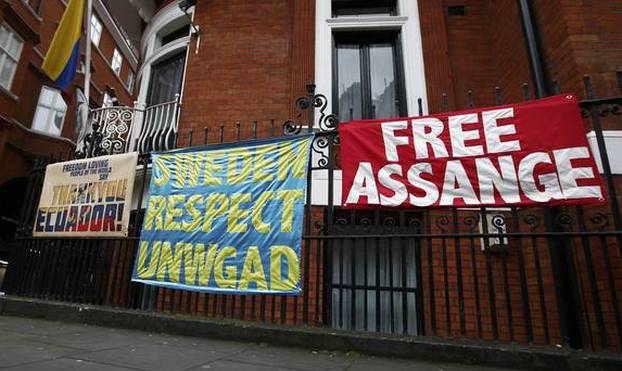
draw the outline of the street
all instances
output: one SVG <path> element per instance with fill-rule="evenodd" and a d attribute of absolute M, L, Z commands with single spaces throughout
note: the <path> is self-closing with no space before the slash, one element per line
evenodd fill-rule
<path fill-rule="evenodd" d="M 132 330 L 116 329 L 14 317 L 0 316 L 0 368 L 10 370 L 226 370 L 344 370 L 437 371 L 461 371 L 494 370 L 491 368 L 433 363 L 365 356 L 354 352 L 347 353 L 277 347 L 263 343 L 257 344 L 157 334 Z"/>

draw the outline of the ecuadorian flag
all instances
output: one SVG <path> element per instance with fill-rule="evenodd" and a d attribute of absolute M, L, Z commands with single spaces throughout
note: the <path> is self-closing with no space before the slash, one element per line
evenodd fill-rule
<path fill-rule="evenodd" d="M 51 44 L 46 54 L 42 65 L 42 69 L 56 84 L 60 88 L 64 90 L 69 86 L 75 75 L 79 59 L 80 39 L 82 28 L 84 4 L 84 0 L 70 0 L 62 17 Z"/>

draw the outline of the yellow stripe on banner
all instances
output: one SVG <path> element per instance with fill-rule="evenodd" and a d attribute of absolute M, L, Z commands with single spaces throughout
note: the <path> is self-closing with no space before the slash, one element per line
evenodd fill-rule
<path fill-rule="evenodd" d="M 84 0 L 70 0 L 62 17 L 49 48 L 47 52 L 42 65 L 42 69 L 52 80 L 56 80 L 65 68 L 70 58 L 76 42 L 80 39 L 83 19 Z"/>

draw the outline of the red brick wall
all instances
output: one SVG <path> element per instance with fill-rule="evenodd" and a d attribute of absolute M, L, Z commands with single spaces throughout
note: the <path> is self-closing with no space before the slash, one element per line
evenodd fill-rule
<path fill-rule="evenodd" d="M 615 72 L 622 70 L 622 8 L 620 2 L 603 1 L 541 0 L 534 2 L 534 6 L 537 23 L 542 37 L 542 48 L 546 65 L 551 79 L 557 80 L 564 91 L 574 92 L 584 97 L 582 79 L 584 74 L 590 74 L 598 94 L 602 96 L 620 94 Z"/>
<path fill-rule="evenodd" d="M 250 129 L 250 120 L 262 120 L 258 136 L 268 135 L 266 120 L 273 118 L 280 122 L 290 115 L 294 97 L 304 93 L 304 84 L 313 80 L 313 56 L 314 2 L 310 0 L 268 0 L 260 3 L 237 0 L 222 2 L 199 2 L 196 7 L 195 20 L 202 30 L 199 54 L 194 53 L 196 40 L 191 43 L 187 66 L 182 111 L 180 121 L 181 144 L 185 139 L 190 128 L 200 132 L 205 127 L 218 128 L 221 123 L 225 125 L 225 141 L 235 139 L 234 126 L 237 119 L 242 121 L 242 136 L 248 136 Z M 217 130 L 211 130 L 214 136 L 209 141 L 217 140 Z"/>
<path fill-rule="evenodd" d="M 488 3 L 489 31 L 491 46 L 491 62 L 495 85 L 501 89 L 503 102 L 515 102 L 524 100 L 522 83 L 529 83 L 532 98 L 534 94 L 532 77 L 527 49 L 517 0 L 495 0 Z"/>
<path fill-rule="evenodd" d="M 468 90 L 473 91 L 473 99 L 476 105 L 494 105 L 494 89 L 499 86 L 504 102 L 522 101 L 522 86 L 524 82 L 531 83 L 531 74 L 523 37 L 523 33 L 516 1 L 506 0 L 497 1 L 481 0 L 435 0 L 437 1 L 419 1 L 426 73 L 426 79 L 431 112 L 440 112 L 442 105 L 442 93 L 447 94 L 448 106 L 451 110 L 468 107 Z M 448 15 L 447 6 L 466 6 L 466 15 Z"/>
<path fill-rule="evenodd" d="M 8 144 L 0 154 L 0 166 L 5 170 L 0 177 L 0 184 L 11 177 L 27 175 L 35 156 L 53 154 L 57 157 L 61 151 L 66 155 L 72 146 L 69 142 L 29 132 L 23 129 L 31 127 L 42 85 L 53 85 L 40 69 L 44 55 L 48 48 L 65 7 L 61 1 L 43 1 L 38 14 L 25 3 L 18 0 L 6 0 L 1 3 L 0 21 L 6 22 L 19 33 L 25 42 L 17 70 L 9 93 L 0 90 L 0 114 L 6 119 L 0 125 L 9 125 L 3 132 L 4 139 Z M 97 105 L 102 104 L 103 92 L 107 86 L 113 88 L 122 104 L 132 105 L 135 95 L 125 88 L 130 67 L 126 57 L 119 79 L 111 70 L 110 63 L 115 43 L 111 33 L 104 25 L 99 48 L 93 48 L 92 69 L 92 88 L 91 100 Z M 73 84 L 62 94 L 68 107 L 61 135 L 75 141 L 76 100 L 75 95 L 75 88 L 83 85 L 83 75 L 78 74 Z M 81 53 L 84 53 L 85 40 L 82 40 Z"/>

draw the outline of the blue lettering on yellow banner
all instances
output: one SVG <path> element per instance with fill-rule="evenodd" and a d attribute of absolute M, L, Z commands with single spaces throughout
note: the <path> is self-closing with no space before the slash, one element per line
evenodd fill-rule
<path fill-rule="evenodd" d="M 300 253 L 309 156 L 312 135 L 212 146 L 200 149 L 187 149 L 152 155 L 153 168 L 143 225 L 132 277 L 133 281 L 164 287 L 210 292 L 247 293 L 296 294 L 300 292 Z"/>

